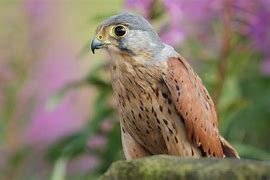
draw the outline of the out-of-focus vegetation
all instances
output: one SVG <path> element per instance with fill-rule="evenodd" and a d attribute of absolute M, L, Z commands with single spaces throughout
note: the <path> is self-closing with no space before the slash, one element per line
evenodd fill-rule
<path fill-rule="evenodd" d="M 177 51 L 189 61 L 205 83 L 217 106 L 221 132 L 225 138 L 232 143 L 239 152 L 242 158 L 265 160 L 270 160 L 270 100 L 270 46 L 270 0 L 248 1 L 238 0 L 234 1 L 226 0 L 195 0 L 191 1 L 179 0 L 141 0 L 113 1 L 99 0 L 57 1 L 27 0 L 11 2 L 7 0 L 1 0 L 0 5 L 1 14 L 0 29 L 1 44 L 0 65 L 0 151 L 2 155 L 0 162 L 0 179 L 64 179 L 94 179 L 106 170 L 114 160 L 123 159 L 117 110 L 117 106 L 114 100 L 108 72 L 108 62 L 105 57 L 100 54 L 96 56 L 91 55 L 88 47 L 96 27 L 106 18 L 124 10 L 135 11 L 145 16 L 153 25 L 165 42 L 174 46 Z"/>

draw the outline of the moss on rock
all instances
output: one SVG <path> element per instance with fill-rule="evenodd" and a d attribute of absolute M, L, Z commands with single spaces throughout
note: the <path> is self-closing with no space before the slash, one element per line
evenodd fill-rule
<path fill-rule="evenodd" d="M 202 159 L 183 158 L 161 155 L 127 161 L 120 161 L 113 163 L 106 173 L 99 179 L 104 180 L 154 180 L 158 179 L 163 180 L 170 180 L 181 179 L 185 180 L 194 179 L 207 179 L 205 180 L 214 179 L 224 180 L 233 179 L 242 180 L 247 179 L 254 180 L 261 179 L 265 180 L 270 179 L 270 162 L 264 161 L 245 160 L 231 159 L 222 159 L 224 160 L 206 158 Z"/>

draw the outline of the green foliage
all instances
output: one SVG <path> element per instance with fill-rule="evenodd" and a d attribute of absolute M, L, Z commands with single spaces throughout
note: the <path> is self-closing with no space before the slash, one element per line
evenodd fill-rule
<path fill-rule="evenodd" d="M 114 119 L 116 120 L 114 107 L 110 106 L 108 102 L 109 99 L 112 95 L 112 88 L 110 82 L 107 82 L 101 75 L 106 69 L 106 65 L 102 64 L 92 69 L 87 77 L 83 80 L 78 82 L 72 83 L 59 92 L 51 101 L 57 103 L 67 92 L 75 87 L 77 88 L 83 85 L 88 85 L 96 87 L 98 94 L 94 102 L 93 110 L 93 114 L 90 118 L 85 128 L 78 132 L 70 135 L 60 140 L 52 145 L 49 149 L 47 155 L 48 159 L 56 165 L 64 159 L 66 160 L 64 161 L 71 160 L 80 154 L 92 152 L 96 155 L 101 157 L 101 162 L 97 168 L 95 173 L 102 173 L 109 167 L 111 163 L 119 158 L 119 153 L 121 149 L 121 144 L 120 131 L 118 123 L 114 126 L 112 130 L 107 134 L 107 145 L 101 152 L 93 151 L 87 147 L 87 143 L 90 137 L 94 134 L 100 132 L 100 126 L 101 122 L 105 119 Z M 88 176 L 92 176 L 91 172 Z M 63 165 L 62 163 L 59 164 Z"/>

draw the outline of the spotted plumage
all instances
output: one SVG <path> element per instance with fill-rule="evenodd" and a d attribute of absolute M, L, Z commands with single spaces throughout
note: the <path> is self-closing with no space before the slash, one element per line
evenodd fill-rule
<path fill-rule="evenodd" d="M 184 58 L 179 55 L 173 48 L 163 43 L 155 32 L 152 27 L 143 17 L 129 13 L 124 13 L 119 15 L 113 16 L 103 22 L 97 29 L 96 36 L 91 45 L 92 50 L 103 48 L 111 55 L 110 67 L 113 88 L 118 105 L 119 112 L 121 116 L 121 127 L 122 141 L 124 153 L 127 159 L 131 159 L 156 154 L 165 154 L 181 156 L 204 157 L 238 157 L 237 153 L 229 143 L 219 134 L 217 118 L 215 107 L 209 94 L 198 76 Z"/>

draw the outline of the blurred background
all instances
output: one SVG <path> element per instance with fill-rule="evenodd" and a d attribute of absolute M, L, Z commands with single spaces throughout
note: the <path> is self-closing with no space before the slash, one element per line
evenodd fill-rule
<path fill-rule="evenodd" d="M 107 169 L 113 161 L 123 159 L 116 103 L 113 97 L 108 70 L 108 61 L 106 56 L 98 51 L 95 56 L 90 51 L 89 44 L 94 35 L 95 29 L 103 20 L 112 15 L 125 11 L 130 11 L 140 13 L 152 23 L 164 42 L 170 44 L 189 61 L 201 77 L 214 99 L 218 112 L 220 130 L 222 134 L 239 152 L 242 158 L 265 160 L 270 160 L 270 4 L 270 0 L 143 0 L 53 0 L 0 0 L 0 137 L 0 179 L 95 179 Z"/>

